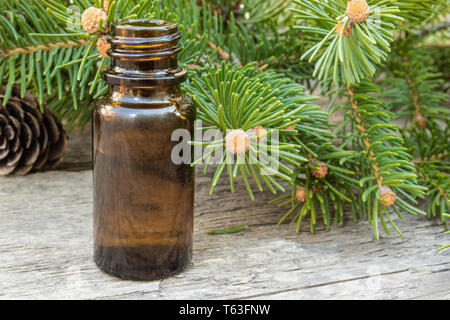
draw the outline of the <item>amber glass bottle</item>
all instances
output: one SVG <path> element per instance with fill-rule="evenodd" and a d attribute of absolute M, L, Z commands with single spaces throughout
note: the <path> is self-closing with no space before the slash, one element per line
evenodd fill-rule
<path fill-rule="evenodd" d="M 175 129 L 186 129 L 192 133 L 194 116 L 192 106 L 180 91 L 180 83 L 186 79 L 186 71 L 177 67 L 177 54 L 180 49 L 178 42 L 180 35 L 176 24 L 159 20 L 126 20 L 113 26 L 111 41 L 111 66 L 104 74 L 104 78 L 110 85 L 110 95 L 96 102 L 93 117 L 94 220 L 95 253 L 94 260 L 100 269 L 112 275 L 127 279 L 148 280 L 163 278 L 181 272 L 190 261 L 192 253 L 194 190 L 194 173 L 189 164 L 175 164 L 171 157 L 173 147 L 180 142 L 170 139 Z"/>

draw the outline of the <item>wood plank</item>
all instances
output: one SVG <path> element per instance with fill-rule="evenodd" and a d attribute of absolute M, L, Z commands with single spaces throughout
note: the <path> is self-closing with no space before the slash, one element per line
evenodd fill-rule
<path fill-rule="evenodd" d="M 255 202 L 249 199 L 242 183 L 238 183 L 235 194 L 230 193 L 226 181 L 218 185 L 213 196 L 208 195 L 211 173 L 206 176 L 197 171 L 196 190 L 194 256 L 192 265 L 182 274 L 162 281 L 140 282 L 118 280 L 101 273 L 92 262 L 92 173 L 90 169 L 90 149 L 89 132 L 72 138 L 62 166 L 56 171 L 37 173 L 24 177 L 0 178 L 0 298 L 43 299 L 250 299 L 428 299 L 448 299 L 450 295 L 450 250 L 438 253 L 437 248 L 449 241 L 438 221 L 406 215 L 404 221 L 396 221 L 407 237 L 403 239 L 394 233 L 375 242 L 366 221 L 355 224 L 348 218 L 342 226 L 335 227 L 326 233 L 321 226 L 315 235 L 310 235 L 306 224 L 298 234 L 293 225 L 285 224 L 279 227 L 275 225 L 284 212 L 278 206 L 266 204 L 273 196 L 269 192 L 257 193 Z M 208 230 L 247 224 L 247 231 L 231 235 L 207 235 Z"/>

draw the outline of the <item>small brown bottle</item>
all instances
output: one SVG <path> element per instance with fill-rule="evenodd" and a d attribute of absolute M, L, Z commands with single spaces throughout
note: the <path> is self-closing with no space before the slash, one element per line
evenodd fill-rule
<path fill-rule="evenodd" d="M 180 49 L 178 42 L 180 35 L 176 24 L 152 19 L 123 21 L 113 26 L 110 53 L 112 64 L 103 76 L 110 85 L 110 94 L 96 103 L 93 118 L 94 223 L 95 252 L 94 259 L 98 267 L 107 273 L 124 279 L 149 280 L 164 278 L 182 271 L 191 260 L 193 231 L 194 172 L 188 163 L 175 164 L 172 160 L 172 149 L 178 142 L 171 139 L 174 129 L 185 129 L 192 134 L 194 115 L 192 105 L 180 92 L 180 83 L 186 79 L 186 70 L 177 67 L 177 54 Z"/>

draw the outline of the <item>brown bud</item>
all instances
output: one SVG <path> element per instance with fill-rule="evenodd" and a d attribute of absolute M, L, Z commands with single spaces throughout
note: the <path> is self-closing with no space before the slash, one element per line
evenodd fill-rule
<path fill-rule="evenodd" d="M 352 0 L 347 3 L 347 4 L 346 14 L 352 21 L 357 23 L 362 22 L 366 20 L 370 13 L 370 8 L 366 0 Z"/>
<path fill-rule="evenodd" d="M 254 136 L 258 137 L 258 141 L 264 141 L 266 137 L 265 134 L 266 136 L 267 131 L 264 127 L 260 126 L 257 126 L 253 128 L 247 131 L 247 132 L 250 136 Z"/>
<path fill-rule="evenodd" d="M 327 175 L 328 171 L 327 164 L 321 161 L 314 160 L 313 159 L 312 164 L 314 168 L 311 171 L 311 173 L 314 177 L 319 178 L 323 178 Z"/>
<path fill-rule="evenodd" d="M 296 194 L 296 199 L 302 202 L 305 202 L 306 200 L 306 189 L 303 187 L 299 187 L 298 189 L 297 187 Z"/>
<path fill-rule="evenodd" d="M 104 32 L 106 32 L 108 28 L 107 19 L 107 15 L 105 11 L 101 9 L 94 7 L 90 7 L 84 11 L 81 17 L 81 24 L 83 29 L 90 34 L 93 34 L 98 32 L 99 31 L 98 27 L 100 22 L 101 19 L 102 21 L 102 27 Z"/>
<path fill-rule="evenodd" d="M 392 206 L 394 203 L 396 199 L 396 195 L 389 186 L 382 186 L 380 189 L 380 198 L 384 200 L 384 201 L 380 202 L 385 206 Z"/>
<path fill-rule="evenodd" d="M 339 21 L 336 26 L 336 33 L 340 36 L 343 32 L 343 36 L 346 37 L 350 35 L 352 30 L 352 27 L 350 23 L 348 23 L 344 31 L 343 28 L 345 22 L 343 21 Z"/>
<path fill-rule="evenodd" d="M 233 154 L 243 154 L 249 149 L 250 143 L 249 135 L 244 131 L 240 129 L 236 129 L 231 131 L 227 134 L 225 138 L 226 142 L 226 149 Z"/>
<path fill-rule="evenodd" d="M 107 53 L 110 48 L 111 48 L 111 44 L 107 41 L 107 36 L 101 36 L 97 41 L 97 47 L 98 51 L 102 57 L 108 58 L 109 57 Z"/>

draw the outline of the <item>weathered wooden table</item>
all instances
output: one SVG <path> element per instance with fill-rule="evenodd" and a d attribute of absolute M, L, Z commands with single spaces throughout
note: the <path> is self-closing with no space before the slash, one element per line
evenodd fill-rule
<path fill-rule="evenodd" d="M 137 282 L 119 280 L 99 272 L 92 260 L 92 172 L 90 168 L 91 151 L 89 133 L 72 134 L 64 161 L 57 171 L 32 174 L 25 177 L 0 178 L 0 299 L 250 299 L 450 299 L 450 250 L 438 253 L 437 248 L 449 241 L 438 221 L 429 221 L 422 217 L 406 216 L 404 220 L 398 222 L 406 238 L 393 234 L 375 242 L 366 222 L 355 224 L 350 220 L 328 232 L 320 228 L 315 235 L 310 235 L 306 224 L 300 233 L 295 233 L 295 227 L 288 224 L 277 227 L 276 223 L 283 213 L 278 206 L 266 204 L 273 196 L 268 192 L 257 194 L 255 202 L 249 200 L 242 183 L 238 186 L 236 194 L 231 194 L 225 182 L 217 187 L 213 196 L 207 196 L 211 177 L 198 172 L 196 180 L 195 236 L 193 263 L 183 274 L 161 281 Z M 247 231 L 230 235 L 208 235 L 207 230 L 246 225 Z"/>

